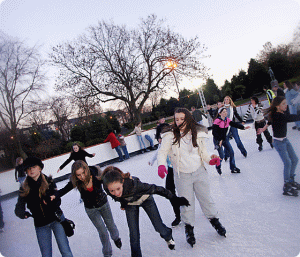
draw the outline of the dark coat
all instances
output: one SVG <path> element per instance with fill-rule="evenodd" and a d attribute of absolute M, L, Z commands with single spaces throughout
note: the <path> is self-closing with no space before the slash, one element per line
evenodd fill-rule
<path fill-rule="evenodd" d="M 218 141 L 225 140 L 229 126 L 235 127 L 239 129 L 245 129 L 244 126 L 238 123 L 232 121 L 228 118 L 225 118 L 225 120 L 223 120 L 219 117 L 217 118 L 216 118 L 212 127 L 212 133 L 214 138 Z"/>
<path fill-rule="evenodd" d="M 60 198 L 57 198 L 52 201 L 50 200 L 50 196 L 55 194 L 57 188 L 51 177 L 44 175 L 46 179 L 49 184 L 49 188 L 46 190 L 46 194 L 40 198 L 39 195 L 39 189 L 41 185 L 42 180 L 42 176 L 39 177 L 37 181 L 33 180 L 31 177 L 27 177 L 26 179 L 30 188 L 29 194 L 27 196 L 23 197 L 19 195 L 17 203 L 15 209 L 15 215 L 22 219 L 25 219 L 25 216 L 30 216 L 30 213 L 26 211 L 26 205 L 30 211 L 33 218 L 35 227 L 41 227 L 51 223 L 56 220 L 55 212 L 61 212 L 60 206 L 61 202 Z M 23 189 L 21 185 L 20 193 Z M 46 203 L 45 205 L 44 200 Z"/>
<path fill-rule="evenodd" d="M 15 178 L 17 181 L 19 177 L 25 177 L 26 175 L 26 174 L 23 164 L 16 166 L 15 171 Z"/>
<path fill-rule="evenodd" d="M 121 203 L 121 207 L 125 208 L 128 203 L 132 203 L 136 201 L 142 197 L 144 195 L 148 195 L 157 194 L 166 198 L 170 200 L 171 198 L 175 196 L 172 192 L 168 190 L 163 187 L 155 185 L 156 184 L 150 184 L 141 182 L 138 177 L 131 177 L 133 178 L 128 178 L 124 179 L 123 188 L 123 192 L 121 197 L 117 197 L 113 195 L 112 196 L 106 187 L 105 190 L 115 201 L 119 201 Z"/>
<path fill-rule="evenodd" d="M 93 186 L 93 190 L 94 191 L 90 192 L 82 188 L 78 188 L 81 195 L 81 197 L 84 203 L 85 207 L 89 209 L 96 208 L 100 207 L 106 203 L 107 203 L 107 196 L 103 190 L 102 185 L 102 181 L 98 180 L 93 173 L 92 176 Z M 72 183 L 70 180 L 67 185 L 63 188 L 58 191 L 57 191 L 56 195 L 60 197 L 64 195 L 70 191 L 74 188 Z"/>
<path fill-rule="evenodd" d="M 75 161 L 80 160 L 85 161 L 83 162 L 87 163 L 85 158 L 86 156 L 92 158 L 93 156 L 93 155 L 88 153 L 84 150 L 81 149 L 77 152 L 71 152 L 70 157 L 59 167 L 60 169 L 61 170 L 73 160 Z"/>

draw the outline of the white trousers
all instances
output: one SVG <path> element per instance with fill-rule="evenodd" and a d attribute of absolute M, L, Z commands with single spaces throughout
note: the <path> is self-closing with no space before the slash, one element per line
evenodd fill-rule
<path fill-rule="evenodd" d="M 189 202 L 191 206 L 181 206 L 181 218 L 184 223 L 194 226 L 195 222 L 195 195 L 197 199 L 203 212 L 208 219 L 217 217 L 218 212 L 217 211 L 213 200 L 210 193 L 210 188 L 208 174 L 206 169 L 202 166 L 192 173 L 182 173 L 181 171 L 179 175 L 177 171 L 174 171 L 174 177 L 176 189 L 179 197 L 185 197 Z"/>

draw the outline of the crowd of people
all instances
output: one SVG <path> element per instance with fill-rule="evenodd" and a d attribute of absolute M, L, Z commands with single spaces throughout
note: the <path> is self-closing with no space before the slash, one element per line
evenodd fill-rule
<path fill-rule="evenodd" d="M 241 154 L 247 159 L 248 153 L 238 134 L 238 130 L 250 129 L 246 124 L 247 120 L 251 115 L 256 133 L 256 141 L 259 151 L 263 150 L 262 132 L 271 148 L 275 148 L 284 164 L 284 172 L 283 195 L 292 196 L 298 196 L 299 185 L 295 179 L 298 157 L 287 137 L 287 122 L 295 122 L 293 129 L 300 129 L 300 116 L 299 111 L 300 103 L 299 83 L 292 84 L 288 81 L 284 81 L 285 91 L 275 83 L 272 89 L 265 88 L 270 107 L 265 109 L 256 96 L 252 96 L 246 112 L 242 118 L 238 113 L 236 107 L 230 97 L 226 96 L 223 102 L 217 102 L 217 109 L 207 105 L 207 112 L 200 111 L 193 107 L 191 112 L 185 108 L 177 108 L 174 113 L 174 123 L 167 123 L 164 117 L 160 117 L 155 136 L 159 147 L 148 163 L 152 166 L 157 159 L 158 176 L 167 181 L 164 187 L 146 183 L 114 166 L 107 166 L 103 172 L 99 166 L 88 166 L 86 157 L 94 158 L 96 153 L 88 154 L 79 144 L 74 143 L 69 157 L 59 168 L 57 173 L 73 160 L 70 180 L 62 189 L 58 190 L 52 178 L 43 174 L 44 163 L 36 157 L 29 157 L 23 161 L 19 156 L 16 161 L 15 180 L 20 183 L 19 197 L 15 208 L 15 214 L 22 219 L 33 218 L 38 243 L 42 256 L 52 256 L 52 231 L 55 237 L 59 250 L 63 256 L 73 256 L 64 225 L 66 218 L 60 206 L 64 195 L 75 188 L 79 191 L 88 217 L 96 228 L 102 245 L 103 257 L 112 256 L 111 238 L 117 248 L 122 249 L 122 241 L 107 198 L 107 194 L 120 203 L 121 209 L 125 211 L 129 232 L 131 251 L 131 256 L 143 256 L 140 242 L 139 211 L 140 207 L 146 212 L 150 219 L 156 232 L 165 240 L 169 249 L 174 250 L 175 244 L 172 234 L 172 229 L 164 224 L 152 195 L 157 194 L 168 199 L 174 211 L 175 218 L 170 226 L 175 227 L 184 222 L 186 241 L 192 248 L 196 241 L 194 230 L 196 216 L 195 211 L 196 198 L 205 216 L 220 236 L 226 237 L 226 228 L 220 223 L 217 207 L 211 194 L 209 178 L 205 164 L 214 165 L 218 174 L 222 175 L 221 162 L 229 159 L 231 173 L 241 173 L 235 162 L 235 153 L 231 145 L 230 138 L 234 139 Z M 109 142 L 112 149 L 116 150 L 120 162 L 130 158 L 124 136 L 120 134 L 116 135 L 111 129 L 104 143 Z M 134 129 L 129 135 L 136 134 L 142 154 L 149 151 L 143 140 L 141 123 L 137 123 Z M 212 129 L 213 143 L 218 154 L 210 154 L 206 147 L 206 141 L 209 137 L 207 132 Z M 208 127 L 203 126 L 203 117 L 212 119 L 212 125 Z M 155 150 L 153 139 L 148 135 L 150 139 L 145 137 L 149 142 L 151 150 Z M 2 211 L 0 206 L 0 213 L 1 217 L 0 230 L 4 227 Z M 273 137 L 268 129 L 272 125 Z"/>

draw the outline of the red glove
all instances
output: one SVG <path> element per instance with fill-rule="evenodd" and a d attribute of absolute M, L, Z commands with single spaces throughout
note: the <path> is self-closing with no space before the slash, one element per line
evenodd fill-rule
<path fill-rule="evenodd" d="M 214 165 L 219 166 L 220 164 L 220 159 L 218 158 L 214 158 L 210 160 L 209 163 L 210 165 Z"/>
<path fill-rule="evenodd" d="M 165 174 L 168 174 L 168 171 L 167 171 L 165 166 L 164 165 L 160 165 L 158 168 L 158 175 L 162 178 L 166 177 L 165 176 Z"/>

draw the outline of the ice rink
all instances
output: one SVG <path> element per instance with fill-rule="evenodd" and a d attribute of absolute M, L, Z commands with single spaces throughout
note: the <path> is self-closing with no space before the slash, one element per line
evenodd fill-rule
<path fill-rule="evenodd" d="M 227 230 L 227 238 L 219 236 L 202 213 L 198 203 L 196 205 L 196 221 L 195 230 L 196 243 L 192 249 L 186 242 L 183 223 L 172 230 L 176 246 L 174 251 L 169 250 L 166 243 L 154 230 L 146 214 L 141 209 L 140 216 L 141 246 L 144 257 L 148 257 L 165 256 L 163 257 L 203 256 L 207 257 L 262 256 L 294 257 L 299 255 L 300 249 L 300 197 L 290 197 L 282 195 L 283 179 L 283 164 L 276 150 L 271 148 L 264 138 L 263 151 L 259 153 L 255 139 L 255 131 L 253 128 L 245 131 L 238 131 L 244 145 L 248 152 L 248 157 L 244 158 L 237 148 L 234 140 L 230 140 L 235 152 L 236 165 L 241 169 L 241 174 L 231 174 L 228 161 L 221 164 L 223 173 L 220 177 L 213 166 L 207 166 L 209 174 L 212 194 L 218 207 L 220 220 Z M 32 219 L 22 220 L 15 216 L 14 209 L 17 199 L 16 197 L 2 201 L 5 225 L 5 231 L 0 234 L 0 256 L 11 257 L 35 257 L 40 255 Z M 97 232 L 85 212 L 83 203 L 79 203 L 79 194 L 77 190 L 73 190 L 62 198 L 62 208 L 66 217 L 73 220 L 76 225 L 75 233 L 69 240 L 74 257 L 91 256 L 102 256 L 102 246 Z M 154 152 L 147 153 L 135 156 L 121 163 L 114 164 L 122 170 L 140 178 L 141 181 L 164 186 L 165 181 L 157 175 L 157 163 L 149 167 L 148 162 Z M 108 197 L 116 223 L 118 227 L 123 244 L 122 250 L 117 249 L 112 242 L 114 257 L 130 256 L 129 234 L 124 211 L 120 210 L 120 204 Z M 156 195 L 155 199 L 165 224 L 169 226 L 174 219 L 174 215 L 171 205 L 167 199 Z M 291 129 L 293 124 L 288 125 L 288 137 L 293 145 L 297 154 L 300 158 L 300 132 Z M 211 132 L 207 145 L 208 151 L 214 153 Z M 53 238 L 53 256 L 61 256 Z M 300 163 L 296 171 L 296 181 L 300 183 Z M 58 188 L 63 187 L 68 181 L 57 182 Z"/>

